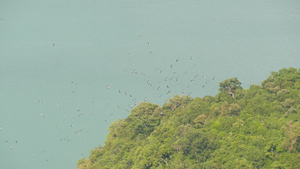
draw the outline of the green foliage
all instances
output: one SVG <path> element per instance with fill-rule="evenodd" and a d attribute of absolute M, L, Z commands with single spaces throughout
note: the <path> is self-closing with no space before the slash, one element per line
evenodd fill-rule
<path fill-rule="evenodd" d="M 228 79 L 222 82 L 220 82 L 220 86 L 219 91 L 221 91 L 221 94 L 223 90 L 224 91 L 231 95 L 234 99 L 235 95 L 235 91 L 237 90 L 241 90 L 242 89 L 241 84 L 241 83 L 236 77 L 234 78 Z"/>
<path fill-rule="evenodd" d="M 175 96 L 161 107 L 147 102 L 138 105 L 125 120 L 119 119 L 111 124 L 104 147 L 99 146 L 90 151 L 89 159 L 84 158 L 78 161 L 77 169 L 97 169 L 108 168 L 125 169 L 129 168 L 138 169 L 168 168 L 172 169 L 225 168 L 267 168 L 275 168 L 279 169 L 290 168 L 299 168 L 300 164 L 300 70 L 293 68 L 285 68 L 271 74 L 261 85 L 252 85 L 247 89 L 242 89 L 236 77 L 220 83 L 220 91 L 215 97 L 209 96 L 193 98 L 186 96 Z"/>

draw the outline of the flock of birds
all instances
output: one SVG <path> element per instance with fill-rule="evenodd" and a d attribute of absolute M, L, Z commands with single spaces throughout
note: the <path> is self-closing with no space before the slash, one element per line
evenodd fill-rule
<path fill-rule="evenodd" d="M 106 90 L 112 95 L 122 95 L 127 98 L 122 101 L 127 100 L 128 102 L 127 106 L 120 104 L 114 103 L 117 111 L 124 111 L 129 112 L 140 103 L 149 101 L 148 99 L 158 98 L 167 99 L 175 95 L 183 95 L 190 96 L 192 92 L 192 86 L 198 81 L 197 85 L 202 84 L 198 87 L 204 88 L 208 85 L 210 81 L 214 81 L 216 77 L 209 78 L 190 68 L 195 68 L 197 69 L 196 65 L 190 65 L 194 63 L 194 56 L 185 56 L 187 57 L 176 58 L 173 62 L 166 65 L 162 68 L 157 68 L 151 72 L 143 72 L 136 69 L 129 69 L 123 70 L 124 76 L 131 76 L 131 80 L 136 81 L 140 81 L 134 84 L 142 84 L 142 86 L 137 86 L 151 92 L 152 95 L 140 97 L 141 93 L 132 93 L 132 86 L 130 91 L 123 88 L 117 88 L 113 82 L 106 86 Z M 79 135 L 88 131 L 81 128 L 76 128 L 72 123 L 67 126 L 55 125 L 56 129 L 68 128 L 73 131 L 74 134 L 79 136 Z M 14 149 L 16 144 L 19 144 L 19 140 L 5 140 L 4 143 L 6 144 L 10 144 L 9 147 L 12 151 Z M 78 118 L 85 116 L 85 112 L 81 112 L 81 109 L 76 109 L 75 113 Z M 71 138 L 65 137 L 61 137 L 57 140 L 63 142 L 67 142 L 71 141 Z M 45 113 L 38 113 L 42 119 L 45 119 L 46 117 Z M 76 86 L 78 83 L 74 81 L 70 81 L 70 84 Z M 45 101 L 41 100 L 37 100 L 39 104 L 45 104 Z M 76 90 L 74 88 L 70 87 L 73 94 L 76 94 Z M 58 107 L 62 105 L 62 102 L 58 102 L 56 106 Z M 119 68 L 113 67 L 114 71 L 119 71 Z M 53 42 L 50 46 L 54 47 L 57 45 Z M 103 119 L 105 123 L 109 123 L 109 120 Z M 151 45 L 150 41 L 145 43 L 148 45 Z M 148 74 L 155 74 L 154 78 Z M 152 54 L 154 52 L 151 50 L 148 54 Z M 179 69 L 184 67 L 188 67 L 188 69 L 181 69 Z M 138 35 L 139 38 L 143 37 L 143 35 Z M 85 138 L 83 142 L 88 142 Z M 112 116 L 113 112 L 108 114 Z M 63 115 L 63 118 L 66 118 L 66 115 Z M 2 130 L 2 126 L 0 126 L 0 131 Z M 0 20 L 4 20 L 1 17 Z M 189 65 L 185 65 L 187 62 Z M 91 103 L 95 103 L 92 100 Z"/>
<path fill-rule="evenodd" d="M 193 77 L 183 83 L 182 79 L 186 80 L 189 75 L 188 76 L 188 71 L 184 71 L 186 72 L 180 74 L 179 72 L 175 70 L 171 73 L 173 75 L 169 76 L 163 76 L 164 74 L 164 69 L 157 69 L 154 71 L 160 71 L 158 72 L 162 75 L 160 80 L 158 79 L 149 79 L 145 80 L 146 90 L 154 90 L 153 94 L 157 94 L 157 97 L 160 98 L 164 96 L 168 99 L 168 98 L 172 97 L 172 94 L 190 96 L 192 92 L 191 90 L 190 90 L 193 85 L 194 82 L 199 81 L 204 81 L 204 82 L 201 86 L 201 88 L 205 88 L 208 83 L 215 80 L 215 76 L 209 79 L 204 75 L 197 74 L 192 76 Z M 107 85 L 106 89 L 110 91 L 113 90 L 116 92 L 111 94 L 119 93 L 117 94 L 124 94 L 125 96 L 129 96 L 127 100 L 131 100 L 132 101 L 124 111 L 128 112 L 139 103 L 148 101 L 149 96 L 148 98 L 147 96 L 141 99 L 138 99 L 134 94 L 130 93 L 123 89 L 123 90 L 118 88 L 112 89 L 111 85 Z M 138 76 L 138 74 L 145 77 L 147 76 L 146 74 L 142 72 L 138 72 L 135 68 L 131 73 L 132 76 Z M 170 64 L 170 69 L 174 69 L 174 64 Z M 115 106 L 119 109 L 122 107 L 118 104 Z M 191 55 L 190 60 L 194 59 Z M 179 59 L 176 59 L 176 62 L 179 62 Z M 119 70 L 116 67 L 115 70 Z M 178 88 L 181 88 L 179 92 Z M 126 70 L 123 71 L 126 72 Z"/>
<path fill-rule="evenodd" d="M 127 69 L 121 70 L 124 74 L 123 77 L 131 76 L 132 81 L 135 81 L 135 84 L 136 85 L 140 84 L 136 81 L 144 81 L 143 85 L 134 87 L 137 88 L 144 88 L 144 91 L 152 91 L 152 96 L 145 96 L 141 98 L 138 97 L 139 93 L 131 93 L 127 90 L 119 87 L 112 87 L 116 85 L 110 85 L 110 82 L 105 88 L 112 93 L 109 94 L 113 95 L 118 94 L 122 95 L 127 96 L 127 99 L 122 99 L 129 101 L 127 105 L 122 107 L 119 103 L 115 105 L 120 111 L 124 111 L 128 112 L 138 104 L 142 102 L 147 102 L 149 98 L 166 98 L 165 102 L 173 95 L 183 95 L 190 96 L 192 93 L 192 86 L 200 84 L 199 88 L 205 88 L 210 82 L 215 80 L 215 77 L 208 77 L 199 73 L 198 70 L 193 70 L 192 68 L 198 69 L 195 64 L 194 56 L 185 56 L 187 57 L 176 58 L 173 62 L 166 65 L 161 68 L 157 68 L 149 73 L 150 77 L 146 72 L 142 72 L 136 69 Z M 119 68 L 114 66 L 114 71 L 120 71 Z M 151 43 L 147 41 L 147 45 L 151 45 Z M 142 37 L 144 35 L 138 35 L 138 37 Z M 155 77 L 153 78 L 153 74 L 156 74 Z M 152 54 L 151 50 L 148 54 Z M 103 121 L 108 122 L 106 119 Z M 138 76 L 138 78 L 134 78 Z"/>

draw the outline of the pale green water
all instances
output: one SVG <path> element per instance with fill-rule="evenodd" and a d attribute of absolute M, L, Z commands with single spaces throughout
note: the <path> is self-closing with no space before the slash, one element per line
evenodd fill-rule
<path fill-rule="evenodd" d="M 0 0 L 0 39 L 0 169 L 69 169 L 76 168 L 77 160 L 88 156 L 89 150 L 99 144 L 103 145 L 109 124 L 118 118 L 125 118 L 129 114 L 130 106 L 135 107 L 134 103 L 148 99 L 148 101 L 162 105 L 166 99 L 175 94 L 182 94 L 182 89 L 187 94 L 192 91 L 192 97 L 216 94 L 219 82 L 231 77 L 238 77 L 245 88 L 254 83 L 258 84 L 268 77 L 269 73 L 284 67 L 300 67 L 300 1 L 253 1 L 249 2 L 231 1 L 224 2 L 191 0 L 183 1 L 140 1 L 136 0 L 118 1 L 114 0 L 106 1 L 54 0 L 46 2 L 30 0 L 25 1 L 7 0 Z M 137 74 L 131 75 L 135 69 Z M 147 84 L 148 79 L 152 86 Z"/>

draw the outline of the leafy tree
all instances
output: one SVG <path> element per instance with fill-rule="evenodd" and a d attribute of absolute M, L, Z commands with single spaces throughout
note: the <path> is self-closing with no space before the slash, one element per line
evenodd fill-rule
<path fill-rule="evenodd" d="M 228 79 L 222 82 L 220 82 L 220 86 L 219 91 L 223 91 L 228 92 L 234 99 L 235 94 L 234 96 L 234 91 L 238 89 L 242 89 L 241 84 L 241 83 L 236 77 L 234 78 Z"/>
<path fill-rule="evenodd" d="M 162 106 L 146 102 L 139 105 L 131 111 L 130 115 L 124 120 L 119 119 L 111 124 L 105 145 L 96 147 L 90 151 L 89 159 L 84 158 L 78 161 L 77 169 L 99 169 L 106 168 L 125 169 L 129 168 L 138 169 L 168 168 L 172 169 L 225 168 L 279 168 L 299 168 L 300 161 L 300 71 L 294 68 L 285 68 L 273 73 L 259 85 L 252 85 L 247 89 L 242 89 L 237 78 L 231 78 L 220 83 L 219 93 L 215 96 L 209 96 L 192 98 L 187 96 L 175 96 Z"/>

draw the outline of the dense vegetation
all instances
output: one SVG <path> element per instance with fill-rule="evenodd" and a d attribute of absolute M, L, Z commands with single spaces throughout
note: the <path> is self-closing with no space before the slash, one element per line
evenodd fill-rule
<path fill-rule="evenodd" d="M 81 169 L 89 169 L 112 168 L 120 169 L 131 168 L 141 169 L 154 168 L 169 168 L 173 169 L 186 168 L 192 169 L 205 168 L 250 168 L 300 168 L 300 69 L 290 68 L 285 68 L 273 73 L 259 85 L 252 85 L 247 89 L 242 89 L 241 84 L 236 77 L 220 83 L 220 91 L 215 97 L 209 96 L 194 99 L 186 96 L 175 96 L 161 107 L 155 104 L 147 102 L 141 104 L 131 111 L 130 115 L 124 120 L 118 120 L 112 123 L 104 147 L 99 146 L 92 150 L 88 159 L 79 159 L 77 167 Z"/>

